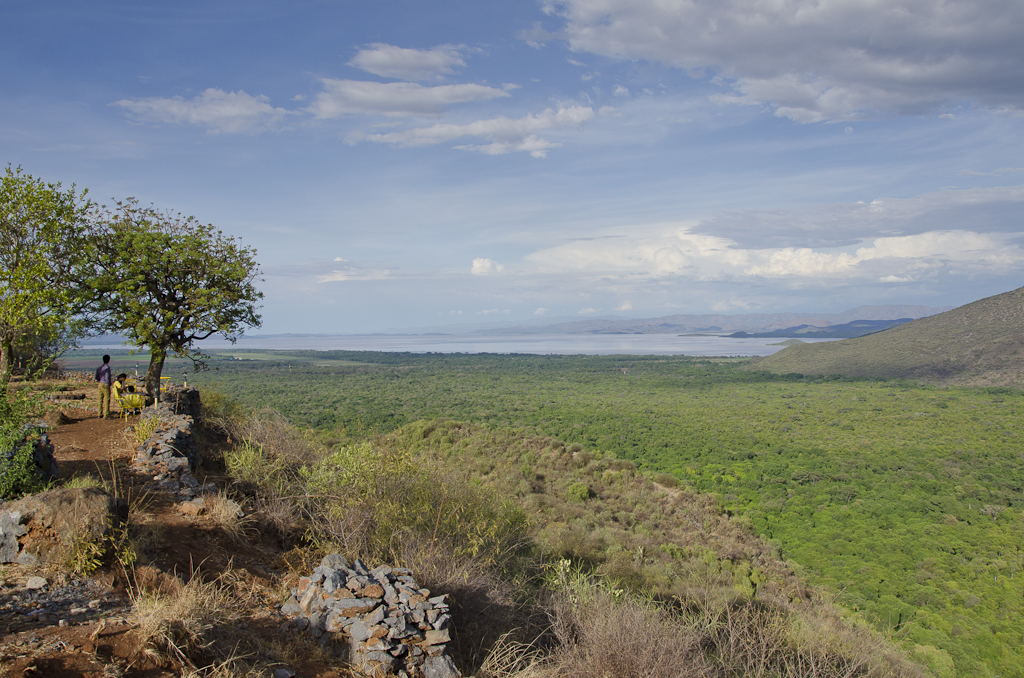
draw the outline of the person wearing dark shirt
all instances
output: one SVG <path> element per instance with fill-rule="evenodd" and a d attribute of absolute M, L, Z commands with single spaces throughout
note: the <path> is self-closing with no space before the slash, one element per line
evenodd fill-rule
<path fill-rule="evenodd" d="M 100 419 L 109 417 L 110 411 L 111 388 L 112 379 L 109 354 L 102 357 L 103 363 L 96 371 L 95 377 L 98 384 L 98 410 Z"/>

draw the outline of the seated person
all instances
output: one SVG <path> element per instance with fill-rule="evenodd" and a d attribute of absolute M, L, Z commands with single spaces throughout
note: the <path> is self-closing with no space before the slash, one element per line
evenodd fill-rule
<path fill-rule="evenodd" d="M 127 375 L 123 373 L 118 375 L 112 386 L 112 398 L 117 401 L 126 390 Z"/>
<path fill-rule="evenodd" d="M 122 403 L 121 399 L 126 393 L 135 393 L 135 386 L 127 383 L 128 376 L 122 373 L 118 375 L 116 380 L 112 386 L 112 398 L 120 404 Z M 133 414 L 138 414 L 140 410 L 137 408 L 130 408 Z"/>

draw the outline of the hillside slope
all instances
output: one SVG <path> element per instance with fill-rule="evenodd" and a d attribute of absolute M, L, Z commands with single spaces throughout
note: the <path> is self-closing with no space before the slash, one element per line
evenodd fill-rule
<path fill-rule="evenodd" d="M 834 342 L 796 345 L 753 363 L 749 368 L 767 370 L 771 372 L 914 379 L 937 384 L 973 386 L 1024 386 L 1024 287 L 1012 291 L 986 298 L 940 314 L 920 319 L 871 335 Z"/>

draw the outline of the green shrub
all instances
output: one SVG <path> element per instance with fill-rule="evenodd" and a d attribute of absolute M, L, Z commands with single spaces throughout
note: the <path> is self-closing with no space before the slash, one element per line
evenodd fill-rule
<path fill-rule="evenodd" d="M 15 498 L 41 490 L 45 482 L 33 459 L 33 444 L 39 437 L 38 429 L 28 426 L 40 403 L 24 392 L 0 392 L 0 499 L 6 500 Z"/>
<path fill-rule="evenodd" d="M 667 473 L 657 473 L 653 479 L 655 483 L 667 488 L 674 488 L 678 486 L 679 482 L 675 476 Z"/>
<path fill-rule="evenodd" d="M 287 490 L 287 466 L 284 460 L 271 453 L 259 443 L 245 442 L 236 446 L 225 454 L 225 462 L 229 475 L 237 481 L 252 484 L 261 489 L 265 494 L 275 497 L 284 494 Z"/>
<path fill-rule="evenodd" d="M 16 450 L 0 453 L 0 499 L 7 500 L 40 491 L 46 484 L 33 460 L 33 440 L 22 443 Z"/>
<path fill-rule="evenodd" d="M 566 496 L 567 500 L 577 502 L 583 502 L 590 498 L 591 492 L 589 487 L 585 483 L 577 482 L 569 486 L 566 491 Z"/>
<path fill-rule="evenodd" d="M 201 396 L 203 419 L 208 422 L 222 428 L 228 429 L 239 420 L 244 417 L 244 411 L 238 403 L 213 385 L 204 385 L 201 389 Z"/>
<path fill-rule="evenodd" d="M 310 501 L 310 513 L 314 520 L 314 539 L 326 546 L 346 547 L 345 551 L 380 560 L 397 561 L 411 541 L 490 565 L 500 565 L 526 545 L 528 522 L 524 511 L 513 501 L 471 484 L 463 477 L 442 467 L 428 464 L 406 449 L 379 443 L 366 443 L 339 449 L 301 471 Z"/>

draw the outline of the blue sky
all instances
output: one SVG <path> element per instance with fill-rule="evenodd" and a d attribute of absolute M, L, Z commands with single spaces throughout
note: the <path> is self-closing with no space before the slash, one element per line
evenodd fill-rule
<path fill-rule="evenodd" d="M 603 316 L 650 317 L 676 313 L 827 312 L 874 304 L 957 305 L 1024 285 L 1024 4 L 1016 0 L 603 0 L 427 2 L 16 2 L 0 2 L 0 159 L 45 180 L 86 187 L 99 203 L 131 196 L 211 222 L 259 251 L 265 296 L 263 332 L 353 333 L 447 324 Z"/>

